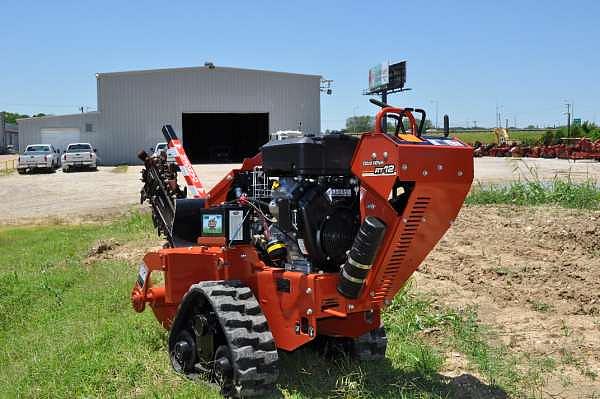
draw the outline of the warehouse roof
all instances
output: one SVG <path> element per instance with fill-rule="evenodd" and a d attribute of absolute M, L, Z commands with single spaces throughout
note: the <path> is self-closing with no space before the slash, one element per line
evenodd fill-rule
<path fill-rule="evenodd" d="M 272 74 L 291 75 L 309 77 L 321 78 L 321 75 L 306 74 L 283 72 L 252 69 L 239 68 L 215 66 L 210 67 L 208 66 L 197 66 L 195 67 L 165 68 L 144 70 L 139 70 L 115 72 L 96 73 L 96 77 L 126 75 L 132 75 L 153 73 L 170 72 L 209 71 L 217 70 L 221 71 L 240 72 L 256 72 L 268 74 Z"/>
<path fill-rule="evenodd" d="M 53 115 L 48 115 L 35 117 L 23 118 L 19 118 L 18 117 L 17 122 L 22 120 L 41 119 L 48 119 L 59 118 L 70 117 L 83 116 L 95 114 L 98 114 L 98 111 L 88 111 L 90 112 L 80 113 L 69 114 Z"/>

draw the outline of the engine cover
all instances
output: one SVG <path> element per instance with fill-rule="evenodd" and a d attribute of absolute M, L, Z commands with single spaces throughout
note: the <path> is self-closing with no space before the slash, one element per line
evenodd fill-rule
<path fill-rule="evenodd" d="M 263 166 L 264 170 L 273 175 L 330 176 L 334 175 L 343 176 L 351 176 L 350 167 L 352 158 L 358 141 L 356 137 L 340 134 L 329 134 L 322 136 L 309 136 L 279 140 L 273 140 L 262 146 Z"/>

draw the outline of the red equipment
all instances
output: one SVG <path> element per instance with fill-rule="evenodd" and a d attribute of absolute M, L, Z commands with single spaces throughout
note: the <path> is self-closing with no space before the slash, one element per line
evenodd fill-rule
<path fill-rule="evenodd" d="M 446 137 L 423 137 L 412 113 L 425 111 L 383 106 L 373 130 L 358 139 L 343 135 L 310 136 L 268 142 L 253 159 L 246 159 L 240 169 L 233 170 L 202 199 L 188 199 L 176 183 L 176 175 L 164 156 L 150 157 L 143 151 L 139 155 L 144 162 L 142 200 L 149 199 L 156 228 L 169 239 L 167 248 L 147 253 L 132 291 L 133 308 L 140 313 L 148 303 L 160 323 L 169 330 L 169 351 L 174 369 L 191 376 L 206 371 L 221 385 L 223 394 L 234 396 L 257 396 L 271 389 L 277 377 L 277 349 L 291 351 L 320 337 L 338 342 L 359 360 L 384 357 L 387 341 L 380 317 L 381 309 L 389 303 L 452 224 L 470 188 L 473 177 L 473 149 L 457 139 Z M 183 160 L 187 159 L 170 126 L 162 128 L 170 147 L 177 147 Z M 384 133 L 381 128 L 384 117 L 398 120 L 395 134 Z M 163 274 L 164 286 L 154 283 L 154 275 Z M 411 133 L 406 133 L 401 120 L 408 117 Z M 190 175 L 193 169 L 183 161 L 183 165 Z"/>
<path fill-rule="evenodd" d="M 474 156 L 478 157 L 485 156 L 503 157 L 507 156 L 518 157 L 545 158 L 554 158 L 576 160 L 588 159 L 593 160 L 600 160 L 600 140 L 593 142 L 587 138 L 562 138 L 563 143 L 552 145 L 541 145 L 530 147 L 526 145 L 518 145 L 514 143 L 511 145 L 506 144 L 498 145 L 493 144 L 485 146 L 479 142 L 475 147 Z"/>

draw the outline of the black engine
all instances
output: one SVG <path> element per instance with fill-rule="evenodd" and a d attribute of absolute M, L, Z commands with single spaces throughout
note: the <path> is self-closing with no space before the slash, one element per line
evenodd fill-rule
<path fill-rule="evenodd" d="M 359 200 L 359 184 L 350 171 L 350 165 L 357 142 L 356 138 L 343 135 L 331 135 L 322 137 L 309 137 L 272 141 L 262 147 L 263 167 L 254 171 L 237 174 L 229 200 L 236 200 L 244 194 L 258 215 L 251 227 L 254 242 L 264 255 L 265 261 L 287 269 L 310 273 L 320 271 L 337 272 L 346 259 L 346 253 L 351 247 L 360 225 Z"/>

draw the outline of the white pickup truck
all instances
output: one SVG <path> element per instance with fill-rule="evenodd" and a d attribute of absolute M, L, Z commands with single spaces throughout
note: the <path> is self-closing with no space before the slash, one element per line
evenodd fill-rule
<path fill-rule="evenodd" d="M 66 173 L 74 169 L 83 168 L 97 170 L 97 161 L 96 150 L 88 143 L 73 143 L 68 145 L 68 146 L 62 157 L 62 170 Z"/>
<path fill-rule="evenodd" d="M 36 144 L 34 145 L 28 145 L 23 154 L 18 157 L 17 168 L 18 173 L 21 174 L 38 169 L 42 169 L 50 172 L 56 169 L 60 166 L 60 156 L 57 150 L 50 144 Z"/>
<path fill-rule="evenodd" d="M 170 149 L 168 148 L 168 144 L 165 142 L 160 142 L 156 144 L 156 145 L 153 149 L 153 156 L 158 156 L 162 153 L 160 152 L 165 152 L 167 156 L 167 162 L 170 163 L 174 164 L 176 163 L 175 156 L 176 151 L 174 149 Z"/>

